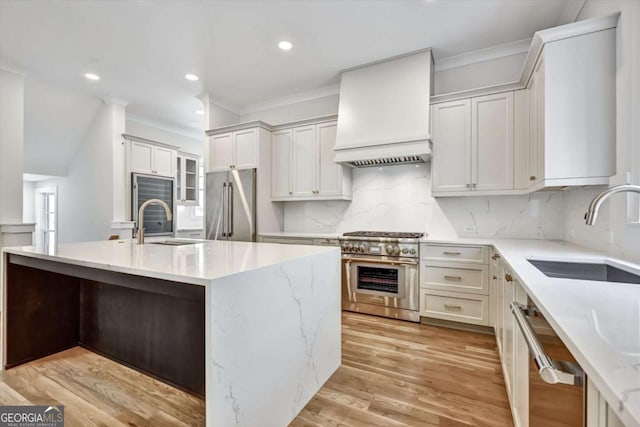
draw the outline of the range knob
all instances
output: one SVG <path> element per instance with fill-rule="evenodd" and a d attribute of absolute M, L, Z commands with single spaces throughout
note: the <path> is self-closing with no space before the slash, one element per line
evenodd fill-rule
<path fill-rule="evenodd" d="M 406 254 L 410 251 L 406 248 L 403 248 L 402 251 L 403 254 Z"/>
<path fill-rule="evenodd" d="M 400 248 L 398 246 L 394 246 L 393 249 L 393 255 L 397 255 L 396 256 L 400 254 Z"/>
<path fill-rule="evenodd" d="M 411 255 L 415 255 L 417 251 L 415 250 L 417 249 L 410 249 L 410 253 Z"/>
<path fill-rule="evenodd" d="M 387 245 L 385 249 L 386 249 L 386 253 L 388 254 L 392 254 L 393 252 L 393 248 L 395 248 L 391 245 Z"/>
<path fill-rule="evenodd" d="M 360 244 L 358 247 L 358 252 L 364 253 L 365 251 L 365 246 L 364 244 Z"/>

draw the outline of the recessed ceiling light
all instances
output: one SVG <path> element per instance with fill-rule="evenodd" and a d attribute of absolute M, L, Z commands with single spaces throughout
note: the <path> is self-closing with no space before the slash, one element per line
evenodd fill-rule
<path fill-rule="evenodd" d="M 193 74 L 186 74 L 184 78 L 190 81 L 198 81 L 199 79 L 199 77 Z"/>
<path fill-rule="evenodd" d="M 292 43 L 288 41 L 282 41 L 278 43 L 278 46 L 281 50 L 288 51 L 292 49 Z"/>
<path fill-rule="evenodd" d="M 195 114 L 200 115 L 204 115 L 205 111 L 204 113 L 204 110 L 197 110 L 196 109 Z"/>
<path fill-rule="evenodd" d="M 84 75 L 86 79 L 96 81 L 100 80 L 100 78 L 97 74 L 91 73 L 87 73 Z"/>

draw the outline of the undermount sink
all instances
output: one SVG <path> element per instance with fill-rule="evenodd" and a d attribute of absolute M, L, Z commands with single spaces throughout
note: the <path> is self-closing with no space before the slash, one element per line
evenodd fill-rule
<path fill-rule="evenodd" d="M 621 269 L 606 263 L 593 263 L 571 262 L 555 261 L 527 260 L 534 266 L 548 277 L 559 278 L 583 280 L 600 281 L 637 284 L 640 284 L 640 274 L 635 274 Z"/>
<path fill-rule="evenodd" d="M 150 244 L 162 245 L 173 246 L 178 246 L 189 245 L 197 243 L 197 242 L 185 240 L 163 240 L 165 241 L 161 241 L 147 242 Z"/>

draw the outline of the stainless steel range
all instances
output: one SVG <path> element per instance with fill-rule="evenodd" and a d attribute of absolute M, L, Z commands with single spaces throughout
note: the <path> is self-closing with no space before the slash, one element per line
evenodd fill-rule
<path fill-rule="evenodd" d="M 342 284 L 343 310 L 353 311 L 412 321 L 419 322 L 419 238 L 425 234 L 423 233 L 358 231 L 343 234 L 340 238 L 342 250 Z"/>

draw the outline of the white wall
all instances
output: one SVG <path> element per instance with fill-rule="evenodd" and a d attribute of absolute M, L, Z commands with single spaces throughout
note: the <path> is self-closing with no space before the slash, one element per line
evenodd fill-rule
<path fill-rule="evenodd" d="M 27 223 L 36 223 L 35 197 L 35 182 L 31 181 L 23 181 L 23 221 Z"/>
<path fill-rule="evenodd" d="M 203 129 L 202 135 L 199 139 L 194 135 L 187 135 L 166 129 L 152 123 L 145 123 L 127 116 L 125 129 L 127 134 L 160 142 L 180 147 L 180 151 L 195 154 L 202 157 L 204 150 L 204 142 L 205 136 Z"/>
<path fill-rule="evenodd" d="M 111 234 L 111 226 L 114 210 L 114 195 L 121 193 L 114 186 L 114 132 L 123 132 L 124 125 L 123 107 L 115 104 L 103 104 L 83 138 L 68 168 L 68 177 L 38 182 L 35 188 L 58 187 L 58 242 L 62 243 L 108 239 Z"/>
<path fill-rule="evenodd" d="M 617 174 L 610 181 L 612 185 L 624 183 L 628 172 L 634 170 L 636 174 L 633 180 L 640 185 L 640 89 L 640 2 L 620 0 L 602 1 L 588 0 L 579 16 L 579 20 L 605 15 L 619 11 L 623 12 L 617 28 L 617 74 L 616 89 L 617 93 L 616 110 L 617 117 L 616 130 Z M 583 216 L 590 201 L 599 191 L 591 189 L 576 189 L 568 192 L 565 198 L 564 214 L 565 240 L 606 251 L 613 255 L 640 261 L 640 225 L 628 223 L 627 214 L 627 200 L 634 200 L 639 203 L 637 198 L 628 198 L 624 194 L 615 195 L 602 206 L 597 223 L 592 227 L 584 226 Z"/>
<path fill-rule="evenodd" d="M 240 118 L 240 122 L 244 122 L 260 120 L 273 125 L 309 118 L 333 114 L 337 114 L 338 110 L 339 96 L 337 93 L 332 95 L 326 96 L 313 99 L 275 107 L 258 111 L 255 111 L 243 114 Z"/>
<path fill-rule="evenodd" d="M 0 69 L 0 224 L 21 224 L 23 220 L 23 167 L 24 127 L 24 76 Z"/>
<path fill-rule="evenodd" d="M 430 164 L 420 164 L 418 168 L 414 165 L 387 166 L 380 168 L 353 169 L 353 199 L 350 203 L 345 201 L 309 202 L 285 202 L 285 232 L 341 232 L 362 229 L 375 229 L 395 231 L 421 231 L 438 238 L 473 237 L 538 238 L 562 239 L 562 221 L 562 192 L 546 192 L 525 196 L 433 198 L 431 194 L 431 183 Z M 465 226 L 476 226 L 476 233 L 465 232 Z"/>

